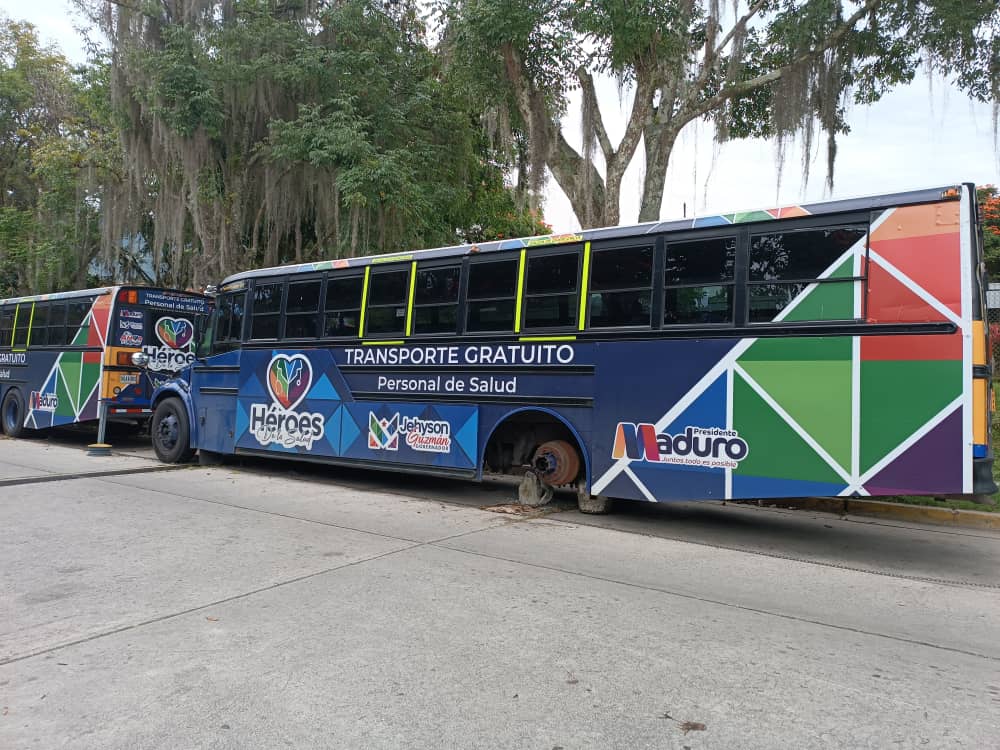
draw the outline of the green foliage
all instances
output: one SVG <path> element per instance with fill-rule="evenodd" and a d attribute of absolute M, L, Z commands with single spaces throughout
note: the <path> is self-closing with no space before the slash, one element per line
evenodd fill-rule
<path fill-rule="evenodd" d="M 782 145 L 790 138 L 801 137 L 805 153 L 811 153 L 816 128 L 827 135 L 828 181 L 832 184 L 837 135 L 846 131 L 846 103 L 871 104 L 897 85 L 910 81 L 921 67 L 932 69 L 981 102 L 1000 100 L 1000 5 L 994 0 L 743 0 L 730 4 L 713 0 L 438 0 L 447 62 L 470 80 L 490 127 L 509 128 L 503 141 L 525 143 L 530 154 L 519 158 L 534 170 L 547 166 L 569 198 L 581 222 L 599 224 L 617 220 L 620 179 L 642 140 L 646 164 L 640 221 L 658 218 L 669 156 L 679 132 L 692 120 L 713 120 L 718 139 L 768 137 Z M 634 95 L 621 143 L 612 143 L 589 88 L 591 75 L 609 74 Z M 583 150 L 576 153 L 567 145 L 563 119 L 573 91 L 582 87 Z M 594 200 L 602 203 L 604 216 L 594 214 Z M 803 159 L 804 177 L 808 177 L 809 158 Z"/>
<path fill-rule="evenodd" d="M 58 52 L 42 46 L 32 25 L 0 18 L 0 297 L 14 293 L 55 291 L 75 287 L 86 281 L 88 266 L 99 250 L 100 178 L 114 166 L 114 140 L 107 127 L 107 66 L 99 63 L 73 71 Z"/>
<path fill-rule="evenodd" d="M 1000 193 L 994 185 L 987 185 L 977 188 L 977 195 L 983 228 L 984 256 L 988 274 L 993 279 L 1000 279 Z"/>
<path fill-rule="evenodd" d="M 475 169 L 470 182 L 469 200 L 463 205 L 464 217 L 460 222 L 459 239 L 467 244 L 499 239 L 544 235 L 552 233 L 552 227 L 545 222 L 540 212 L 518 206 L 514 194 L 505 185 L 498 165 L 481 162 Z"/>
<path fill-rule="evenodd" d="M 148 89 L 136 91 L 141 98 L 149 104 L 151 113 L 160 117 L 164 123 L 186 138 L 203 128 L 210 135 L 217 135 L 223 124 L 221 105 L 209 76 L 210 61 L 204 48 L 199 45 L 192 30 L 182 26 L 167 26 L 163 33 L 164 46 L 162 50 L 148 50 L 136 51 L 136 64 L 144 68 L 149 80 Z"/>
<path fill-rule="evenodd" d="M 154 4 L 106 6 L 103 0 L 78 0 L 115 42 L 111 98 L 125 147 L 125 193 L 115 196 L 114 205 L 130 208 L 107 225 L 109 244 L 142 235 L 156 276 L 173 284 L 207 283 L 241 268 L 451 244 L 488 226 L 498 233 L 516 228 L 545 229 L 539 220 L 519 208 L 502 178 L 505 165 L 482 136 L 468 79 L 443 73 L 439 57 L 430 49 L 415 1 L 343 0 L 332 3 L 277 3 L 266 0 L 176 0 L 174 13 Z M 477 212 L 498 210 L 500 218 Z M 492 186 L 487 201 L 482 185 Z"/>

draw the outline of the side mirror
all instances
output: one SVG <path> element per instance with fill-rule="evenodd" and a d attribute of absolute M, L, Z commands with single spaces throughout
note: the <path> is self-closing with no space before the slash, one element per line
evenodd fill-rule
<path fill-rule="evenodd" d="M 149 356 L 142 352 L 136 352 L 131 355 L 132 364 L 137 367 L 144 368 L 148 366 L 149 362 Z"/>

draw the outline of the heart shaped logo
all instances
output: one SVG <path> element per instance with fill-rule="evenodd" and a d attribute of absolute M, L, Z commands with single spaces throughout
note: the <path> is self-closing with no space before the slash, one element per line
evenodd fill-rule
<path fill-rule="evenodd" d="M 282 355 L 275 355 L 269 363 L 267 380 L 269 390 L 273 399 L 287 410 L 293 409 L 305 396 L 309 389 L 312 379 L 311 363 L 304 355 L 297 354 L 292 356 Z"/>
<path fill-rule="evenodd" d="M 194 332 L 193 326 L 188 320 L 168 317 L 162 317 L 156 323 L 156 334 L 164 345 L 173 349 L 183 349 L 191 342 Z"/>

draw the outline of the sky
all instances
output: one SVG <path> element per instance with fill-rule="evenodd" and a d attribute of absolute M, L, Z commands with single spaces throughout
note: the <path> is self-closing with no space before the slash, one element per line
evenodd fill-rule
<path fill-rule="evenodd" d="M 897 89 L 871 107 L 852 107 L 849 113 L 850 134 L 839 136 L 833 192 L 826 191 L 825 135 L 816 134 L 821 153 L 812 155 L 809 183 L 802 181 L 801 148 L 795 143 L 787 148 L 783 173 L 779 183 L 775 146 L 759 138 L 716 145 L 710 124 L 690 124 L 679 136 L 669 165 L 661 219 L 666 219 L 891 192 L 963 182 L 1000 184 L 1000 145 L 994 137 L 991 105 L 972 102 L 959 90 L 938 79 L 919 76 L 914 83 Z M 58 45 L 71 62 L 84 60 L 83 39 L 75 29 L 83 22 L 68 0 L 0 0 L 0 11 L 13 18 L 27 20 L 36 25 L 43 41 Z M 616 144 L 623 133 L 627 111 L 614 82 L 607 79 L 598 83 L 599 103 L 611 138 Z M 544 215 L 556 232 L 577 230 L 579 225 L 565 196 L 551 177 L 547 182 Z M 641 149 L 626 174 L 622 190 L 621 224 L 637 221 L 643 167 Z M 581 143 L 578 103 L 572 103 L 565 125 L 566 138 L 578 148 Z"/>

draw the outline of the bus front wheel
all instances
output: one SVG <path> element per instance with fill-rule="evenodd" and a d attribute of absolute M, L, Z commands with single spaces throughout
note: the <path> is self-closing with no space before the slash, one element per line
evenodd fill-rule
<path fill-rule="evenodd" d="M 7 436 L 14 438 L 20 437 L 24 431 L 25 408 L 23 399 L 19 391 L 15 388 L 11 388 L 6 394 L 0 407 L 0 419 L 3 431 Z"/>
<path fill-rule="evenodd" d="M 165 463 L 183 463 L 189 461 L 194 454 L 194 450 L 190 445 L 190 427 L 187 413 L 183 404 L 177 398 L 168 398 L 159 404 L 154 413 L 151 426 L 151 434 L 154 450 L 158 458 Z"/>

